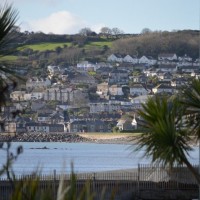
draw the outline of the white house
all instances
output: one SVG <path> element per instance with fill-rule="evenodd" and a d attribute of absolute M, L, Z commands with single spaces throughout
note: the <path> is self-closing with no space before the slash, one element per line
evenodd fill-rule
<path fill-rule="evenodd" d="M 192 62 L 192 58 L 190 57 L 186 54 L 184 56 L 180 56 L 178 57 L 178 61 L 184 62 L 182 61 Z"/>
<path fill-rule="evenodd" d="M 87 61 L 83 61 L 77 64 L 77 69 L 81 71 L 91 71 L 89 70 L 93 71 L 97 71 L 96 70 L 95 64 L 91 63 Z"/>
<path fill-rule="evenodd" d="M 41 78 L 33 77 L 31 78 L 29 78 L 26 82 L 26 89 L 29 90 L 35 88 L 45 88 L 51 85 L 51 81 L 47 78 L 43 79 L 45 78 Z"/>
<path fill-rule="evenodd" d="M 142 56 L 139 60 L 138 62 L 142 64 L 155 65 L 157 62 L 157 60 L 150 56 Z"/>
<path fill-rule="evenodd" d="M 159 64 L 158 70 L 160 70 L 164 72 L 168 72 L 172 73 L 172 74 L 177 72 L 177 66 L 175 65 L 167 65 L 161 64 L 160 66 Z"/>
<path fill-rule="evenodd" d="M 172 86 L 161 84 L 157 86 L 152 89 L 152 90 L 154 94 L 163 93 L 168 93 L 172 94 L 176 91 L 175 90 Z"/>
<path fill-rule="evenodd" d="M 142 95 L 131 99 L 131 101 L 133 105 L 134 108 L 136 109 L 140 109 L 142 106 L 142 104 L 145 104 L 149 97 L 150 98 L 153 96 L 151 95 Z"/>
<path fill-rule="evenodd" d="M 56 74 L 60 73 L 60 67 L 58 66 L 53 66 L 49 65 L 48 67 L 47 65 L 47 70 L 51 77 L 52 76 Z"/>
<path fill-rule="evenodd" d="M 123 62 L 123 57 L 121 55 L 117 54 L 111 54 L 107 59 L 108 62 Z"/>
<path fill-rule="evenodd" d="M 133 55 L 135 56 L 126 55 L 123 59 L 124 62 L 132 63 L 133 64 L 137 64 L 138 63 L 138 59 L 137 56 Z"/>
<path fill-rule="evenodd" d="M 136 84 L 130 87 L 130 95 L 134 96 L 147 95 L 148 94 L 148 90 L 145 88 L 144 88 L 142 84 Z"/>
<path fill-rule="evenodd" d="M 176 54 L 174 53 L 162 53 L 164 54 L 159 54 L 158 57 L 158 61 L 162 61 L 166 60 L 170 61 L 174 61 L 178 59 Z"/>

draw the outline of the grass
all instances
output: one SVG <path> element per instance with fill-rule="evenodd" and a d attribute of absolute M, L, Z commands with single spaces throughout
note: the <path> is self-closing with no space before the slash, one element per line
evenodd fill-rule
<path fill-rule="evenodd" d="M 71 46 L 71 43 L 70 42 L 67 42 L 63 43 L 41 43 L 37 44 L 27 45 L 20 47 L 19 51 L 20 50 L 23 50 L 28 48 L 33 50 L 34 51 L 41 51 L 52 50 L 56 50 L 57 47 L 59 47 L 63 48 L 65 45 L 70 46 Z"/>
<path fill-rule="evenodd" d="M 83 47 L 87 49 L 92 49 L 94 47 L 101 49 L 105 46 L 109 46 L 107 47 L 110 48 L 112 47 L 112 42 L 110 41 L 107 41 L 103 42 L 89 42 Z"/>
<path fill-rule="evenodd" d="M 72 45 L 72 43 L 68 42 L 62 43 L 41 43 L 29 45 L 26 45 L 19 48 L 19 50 L 23 50 L 28 48 L 33 50 L 34 51 L 44 51 L 51 50 L 55 51 L 57 47 L 61 47 L 62 49 L 66 44 L 68 47 Z M 112 42 L 110 41 L 106 41 L 104 42 L 90 42 L 83 46 L 85 47 L 82 48 L 90 49 L 94 47 L 101 48 L 105 47 L 103 46 L 108 46 L 110 48 L 112 46 Z"/>
<path fill-rule="evenodd" d="M 0 57 L 0 61 L 16 61 L 18 58 L 18 56 L 14 56 L 11 55 L 7 56 Z"/>

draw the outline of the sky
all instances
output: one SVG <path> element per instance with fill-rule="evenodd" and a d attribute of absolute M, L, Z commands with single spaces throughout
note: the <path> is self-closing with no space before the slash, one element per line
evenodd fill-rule
<path fill-rule="evenodd" d="M 87 27 L 99 34 L 102 27 L 106 27 L 113 28 L 117 27 L 125 33 L 135 34 L 136 33 L 140 33 L 144 28 L 148 28 L 153 31 L 169 31 L 189 29 L 194 30 L 200 30 L 200 0 L 4 0 L 0 0 L 0 2 L 5 2 L 12 3 L 14 8 L 18 10 L 19 14 L 19 18 L 16 24 L 21 27 L 21 31 L 31 31 L 36 32 L 40 31 L 45 33 L 64 34 L 76 34 L 83 28 Z"/>

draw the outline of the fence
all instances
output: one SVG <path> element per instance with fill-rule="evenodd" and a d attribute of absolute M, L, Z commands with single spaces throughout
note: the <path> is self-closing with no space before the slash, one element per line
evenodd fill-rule
<path fill-rule="evenodd" d="M 165 198 L 167 194 L 174 195 L 183 195 L 184 192 L 184 197 L 190 195 L 189 199 L 197 197 L 198 187 L 196 180 L 193 177 L 190 171 L 184 166 L 176 166 L 172 169 L 167 168 L 163 166 L 155 165 L 143 165 L 139 164 L 137 169 L 107 172 L 87 173 L 82 173 L 76 174 L 76 190 L 79 191 L 83 188 L 86 182 L 88 182 L 92 192 L 96 193 L 96 199 L 100 199 L 101 190 L 106 189 L 107 198 L 109 199 L 109 195 L 113 190 L 117 188 L 116 193 L 116 199 L 122 199 L 122 196 L 126 196 L 125 200 L 129 198 L 127 197 L 133 195 L 136 197 L 142 197 L 146 199 L 151 198 L 156 199 L 155 195 L 163 195 L 163 191 L 169 191 L 165 194 Z M 63 179 L 67 183 L 69 183 L 71 176 L 70 174 L 56 174 L 56 170 L 52 175 L 39 175 L 39 190 L 44 191 L 49 188 L 52 193 L 56 200 L 56 195 L 60 180 Z M 12 188 L 7 179 L 0 179 L 0 194 L 1 200 L 9 200 L 9 197 L 12 192 Z M 33 174 L 28 176 L 16 176 L 16 181 L 25 180 L 34 180 L 35 176 Z M 197 165 L 193 167 L 197 169 Z"/>

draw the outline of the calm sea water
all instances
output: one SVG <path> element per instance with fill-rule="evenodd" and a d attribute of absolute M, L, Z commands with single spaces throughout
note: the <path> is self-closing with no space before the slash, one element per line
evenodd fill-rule
<path fill-rule="evenodd" d="M 24 151 L 19 157 L 14 164 L 13 167 L 16 174 L 26 174 L 32 172 L 38 168 L 44 173 L 48 174 L 53 172 L 54 169 L 58 173 L 65 172 L 69 173 L 71 170 L 71 163 L 73 163 L 75 173 L 76 172 L 93 172 L 124 169 L 137 168 L 139 163 L 144 164 L 150 163 L 150 160 L 143 158 L 142 160 L 143 151 L 136 153 L 132 150 L 136 147 L 132 145 L 110 144 L 81 143 L 58 143 L 54 142 L 48 143 L 16 143 L 12 143 L 12 151 L 15 152 L 17 146 L 22 145 L 24 150 Z M 196 148 L 191 154 L 190 161 L 195 164 L 199 163 L 198 162 L 198 148 Z M 0 165 L 6 162 L 5 153 L 1 149 L 0 154 Z"/>

